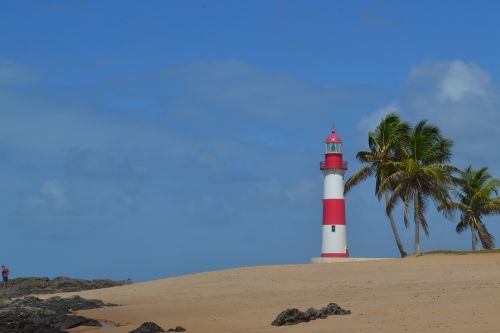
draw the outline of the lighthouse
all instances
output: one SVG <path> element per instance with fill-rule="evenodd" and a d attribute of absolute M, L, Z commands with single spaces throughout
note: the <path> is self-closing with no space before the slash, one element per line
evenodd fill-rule
<path fill-rule="evenodd" d="M 347 168 L 347 163 L 343 161 L 342 154 L 342 140 L 333 130 L 330 136 L 325 139 L 325 145 L 324 161 L 320 162 L 320 169 L 323 173 L 324 181 L 323 211 L 322 226 L 322 249 L 321 258 L 347 258 L 349 254 L 347 243 L 344 194 L 344 174 Z"/>

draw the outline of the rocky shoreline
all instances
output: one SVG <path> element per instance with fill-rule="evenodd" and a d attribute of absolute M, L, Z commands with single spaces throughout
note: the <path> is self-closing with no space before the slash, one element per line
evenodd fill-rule
<path fill-rule="evenodd" d="M 66 329 L 82 326 L 101 326 L 101 323 L 95 320 L 73 314 L 75 311 L 100 308 L 106 306 L 116 306 L 112 304 L 106 304 L 99 300 L 90 300 L 75 296 L 69 298 L 53 297 L 44 300 L 31 296 L 26 296 L 21 298 L 0 300 L 0 332 L 5 333 L 64 333 Z"/>
<path fill-rule="evenodd" d="M 76 279 L 64 277 L 59 277 L 52 279 L 44 277 L 29 277 L 27 278 L 17 278 L 10 281 L 8 287 L 0 290 L 0 332 L 5 333 L 63 333 L 68 329 L 80 326 L 102 326 L 98 321 L 74 314 L 75 311 L 100 308 L 106 306 L 116 306 L 112 304 L 106 304 L 99 300 L 90 300 L 75 296 L 67 298 L 53 297 L 44 300 L 28 295 L 39 294 L 48 294 L 106 288 L 131 284 L 130 280 L 117 281 L 105 279 L 95 280 Z"/>
<path fill-rule="evenodd" d="M 64 277 L 58 277 L 51 279 L 44 277 L 21 277 L 10 280 L 8 288 L 2 289 L 0 287 L 0 298 L 6 298 L 19 297 L 27 295 L 44 294 L 52 294 L 62 292 L 72 292 L 86 290 L 107 288 L 131 284 L 132 280 L 117 280 L 101 279 L 89 280 Z"/>

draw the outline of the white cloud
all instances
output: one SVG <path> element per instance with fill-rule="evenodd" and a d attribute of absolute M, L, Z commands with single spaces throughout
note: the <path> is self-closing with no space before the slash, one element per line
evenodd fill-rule
<path fill-rule="evenodd" d="M 27 200 L 27 208 L 34 210 L 48 210 L 57 212 L 58 211 L 65 211 L 70 210 L 72 206 L 69 201 L 66 194 L 66 189 L 63 183 L 59 180 L 46 180 L 41 186 L 39 190 L 39 195 L 35 197 L 32 197 Z"/>
<path fill-rule="evenodd" d="M 57 210 L 63 210 L 69 208 L 70 206 L 69 202 L 66 196 L 66 190 L 62 182 L 58 180 L 48 180 L 42 184 L 41 189 L 40 187 L 40 192 L 46 199 L 50 204 L 51 207 Z"/>
<path fill-rule="evenodd" d="M 440 127 L 444 135 L 455 142 L 454 151 L 455 162 L 461 167 L 471 163 L 477 167 L 484 165 L 490 166 L 493 172 L 499 163 L 495 162 L 496 156 L 492 157 L 491 152 L 497 150 L 497 143 L 500 139 L 500 127 L 496 125 L 500 122 L 500 87 L 497 82 L 492 80 L 488 71 L 473 62 L 467 63 L 461 60 L 452 61 L 428 61 L 416 65 L 412 68 L 399 98 L 388 106 L 375 111 L 371 114 L 362 118 L 360 122 L 361 129 L 365 132 L 368 125 L 372 128 L 385 112 L 398 111 L 402 118 L 413 123 L 425 119 Z"/>
<path fill-rule="evenodd" d="M 477 97 L 482 98 L 487 96 L 489 92 L 491 81 L 489 72 L 482 68 L 477 64 L 473 62 L 466 63 L 462 60 L 455 60 L 453 61 L 427 61 L 423 63 L 415 65 L 411 70 L 408 78 L 406 82 L 405 90 L 415 90 L 421 92 L 426 92 L 427 98 L 438 99 L 442 102 L 459 102 L 469 97 Z"/>
<path fill-rule="evenodd" d="M 482 97 L 486 97 L 488 85 L 490 84 L 490 76 L 488 72 L 484 70 L 474 63 L 467 64 L 459 59 L 448 64 L 444 74 L 439 83 L 440 89 L 440 95 L 443 100 L 448 100 L 456 103 L 469 95 L 474 95 Z"/>
<path fill-rule="evenodd" d="M 36 100 L 24 89 L 5 90 L 5 98 L 0 98 L 2 143 L 10 153 L 8 163 L 2 163 L 9 178 L 14 179 L 21 173 L 27 178 L 10 187 L 5 185 L 2 193 L 31 214 L 30 221 L 55 220 L 116 221 L 130 224 L 136 218 L 128 212 L 139 212 L 149 217 L 143 223 L 168 220 L 165 225 L 185 221 L 232 221 L 249 211 L 263 223 L 271 218 L 268 212 L 276 207 L 287 208 L 287 214 L 295 216 L 321 196 L 321 181 L 310 180 L 310 169 L 316 174 L 318 156 L 309 150 L 317 147 L 320 155 L 323 133 L 333 118 L 341 122 L 355 122 L 354 117 L 343 115 L 359 112 L 383 98 L 377 88 L 320 85 L 286 74 L 271 73 L 240 62 L 225 62 L 178 65 L 88 85 L 53 87 L 48 83 L 40 87 L 35 83 L 29 89 L 46 92 L 61 88 L 55 96 L 64 96 L 70 100 L 45 98 L 45 93 Z M 31 194 L 33 184 L 44 184 Z"/>
<path fill-rule="evenodd" d="M 386 106 L 378 109 L 374 112 L 370 114 L 364 115 L 359 121 L 358 125 L 362 130 L 366 132 L 371 131 L 377 126 L 384 116 L 390 113 L 398 113 L 400 109 L 398 102 L 394 102 Z"/>

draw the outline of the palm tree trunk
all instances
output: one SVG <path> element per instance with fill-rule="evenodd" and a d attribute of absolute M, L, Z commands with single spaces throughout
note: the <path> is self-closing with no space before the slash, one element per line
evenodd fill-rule
<path fill-rule="evenodd" d="M 388 216 L 391 226 L 392 230 L 398 249 L 400 253 L 401 258 L 403 258 L 407 256 L 407 252 L 405 251 L 401 240 L 395 223 L 392 213 L 389 213 Z M 389 200 L 389 197 L 387 191 L 385 194 L 386 205 Z"/>
<path fill-rule="evenodd" d="M 414 199 L 414 214 L 415 234 L 415 254 L 420 254 L 419 241 L 419 230 L 420 222 L 418 213 L 419 209 L 418 198 L 418 193 L 416 193 Z"/>
<path fill-rule="evenodd" d="M 472 251 L 476 251 L 476 244 L 477 240 L 475 232 L 476 233 L 475 227 L 473 222 L 471 225 L 472 241 Z"/>

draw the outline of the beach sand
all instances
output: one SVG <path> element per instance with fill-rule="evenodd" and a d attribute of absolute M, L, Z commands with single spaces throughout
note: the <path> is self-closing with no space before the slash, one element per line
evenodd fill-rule
<path fill-rule="evenodd" d="M 165 329 L 179 325 L 191 332 L 212 333 L 265 332 L 343 332 L 398 332 L 465 332 L 500 332 L 500 254 L 464 255 L 428 255 L 403 259 L 359 262 L 252 267 L 210 272 L 158 280 L 119 287 L 74 293 L 87 298 L 96 298 L 122 306 L 78 312 L 84 316 L 116 323 L 119 327 L 101 329 L 77 328 L 72 332 L 128 332 L 146 321 L 154 321 Z M 304 311 L 310 307 L 319 308 L 333 302 L 352 311 L 351 315 L 330 317 L 292 326 L 275 327 L 270 324 L 281 311 L 289 307 L 296 307 Z"/>

